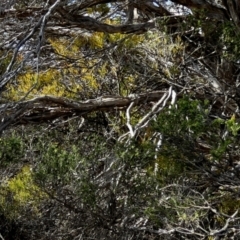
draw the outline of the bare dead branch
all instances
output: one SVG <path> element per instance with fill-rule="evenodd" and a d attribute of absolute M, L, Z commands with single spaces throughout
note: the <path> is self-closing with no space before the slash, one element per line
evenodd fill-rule
<path fill-rule="evenodd" d="M 58 118 L 62 116 L 71 116 L 74 114 L 78 114 L 82 115 L 94 111 L 110 111 L 117 108 L 123 109 L 129 106 L 133 101 L 135 105 L 136 104 L 146 103 L 160 98 L 164 93 L 164 91 L 157 91 L 155 92 L 143 93 L 136 95 L 127 97 L 113 96 L 105 96 L 95 99 L 91 99 L 83 102 L 71 100 L 64 98 L 60 98 L 52 96 L 43 96 L 15 104 L 4 104 L 0 105 L 0 109 L 3 109 L 3 114 L 1 118 L 1 125 L 0 129 L 1 131 L 11 124 L 15 124 L 23 122 L 28 122 L 45 121 Z"/>

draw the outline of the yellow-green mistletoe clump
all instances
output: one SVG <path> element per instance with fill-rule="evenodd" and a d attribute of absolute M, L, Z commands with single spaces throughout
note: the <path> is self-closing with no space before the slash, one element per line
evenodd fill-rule
<path fill-rule="evenodd" d="M 7 217 L 11 218 L 15 217 L 26 207 L 30 206 L 32 210 L 36 212 L 39 205 L 43 199 L 48 196 L 34 183 L 33 178 L 31 167 L 27 165 L 22 168 L 20 172 L 16 176 L 12 178 L 7 180 L 0 188 L 0 206 Z"/>

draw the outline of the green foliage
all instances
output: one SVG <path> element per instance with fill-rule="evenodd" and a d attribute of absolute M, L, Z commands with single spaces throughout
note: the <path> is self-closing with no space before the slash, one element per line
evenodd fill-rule
<path fill-rule="evenodd" d="M 231 194 L 227 193 L 223 193 L 223 195 L 221 199 L 221 202 L 219 202 L 219 206 L 218 206 L 222 214 L 223 213 L 229 215 L 231 215 L 237 211 L 240 207 L 240 199 L 232 196 Z"/>
<path fill-rule="evenodd" d="M 37 209 L 42 200 L 46 198 L 46 196 L 37 185 L 34 184 L 33 180 L 32 171 L 30 167 L 26 165 L 22 168 L 20 173 L 18 173 L 14 178 L 8 179 L 5 183 L 0 186 L 0 205 L 4 213 L 9 219 L 17 217 L 25 207 L 30 205 L 32 210 L 37 214 Z"/>
<path fill-rule="evenodd" d="M 179 152 L 176 148 L 172 149 L 169 147 L 167 151 L 165 150 L 161 150 L 158 155 L 157 159 L 152 159 L 147 169 L 150 176 L 155 176 L 161 186 L 164 186 L 166 183 L 171 182 L 188 172 L 190 170 L 184 162 L 185 158 L 180 151 Z"/>
<path fill-rule="evenodd" d="M 235 115 L 234 114 L 231 118 L 231 119 L 228 120 L 227 119 L 226 124 L 228 131 L 230 131 L 233 136 L 236 137 L 240 129 L 240 127 L 239 123 L 236 122 Z"/>
<path fill-rule="evenodd" d="M 220 163 L 222 161 L 226 158 L 229 147 L 236 143 L 236 138 L 239 127 L 235 121 L 234 117 L 226 121 L 219 119 L 213 121 L 208 118 L 208 104 L 197 100 L 193 100 L 188 97 L 184 97 L 178 101 L 177 104 L 169 109 L 165 108 L 158 117 L 152 124 L 152 132 L 160 132 L 164 137 L 162 145 L 157 154 L 157 158 L 151 162 L 148 168 L 149 173 L 157 173 L 158 180 L 164 184 L 169 180 L 167 179 L 173 179 L 186 174 L 187 175 L 191 174 L 192 170 L 197 169 L 199 164 L 201 164 L 203 154 L 209 163 L 215 160 Z M 222 129 L 229 130 L 229 134 L 222 138 Z M 201 145 L 199 145 L 199 141 L 204 143 L 206 146 L 206 150 L 201 150 Z"/>
<path fill-rule="evenodd" d="M 136 140 L 133 140 L 130 145 L 126 149 L 125 145 L 121 146 L 121 143 L 117 148 L 117 152 L 120 159 L 125 162 L 130 166 L 133 165 L 133 166 L 137 166 L 141 169 L 145 168 L 148 164 L 154 157 L 154 145 L 149 142 L 142 142 L 141 138 Z M 125 148 L 125 152 L 124 150 Z"/>
<path fill-rule="evenodd" d="M 224 56 L 230 60 L 231 60 L 235 61 L 239 59 L 240 55 L 240 35 L 239 31 L 236 31 L 236 28 L 234 23 L 232 22 L 225 22 L 223 26 L 223 32 L 222 39 L 225 50 L 224 51 Z"/>
<path fill-rule="evenodd" d="M 115 194 L 117 207 L 122 214 L 148 219 L 148 223 L 155 228 L 166 228 L 166 222 L 173 224 L 183 223 L 187 226 L 194 226 L 205 220 L 208 210 L 193 207 L 204 205 L 204 199 L 190 192 L 189 187 L 185 189 L 181 179 L 186 179 L 191 181 L 198 180 L 198 176 L 194 175 L 195 171 L 199 171 L 195 164 L 200 154 L 195 146 L 197 138 L 202 137 L 213 147 L 217 147 L 220 141 L 216 141 L 220 126 L 224 125 L 227 129 L 227 122 L 234 124 L 234 118 L 227 121 L 221 120 L 210 121 L 208 117 L 208 103 L 194 100 L 189 97 L 184 97 L 178 101 L 176 105 L 162 111 L 154 122 L 150 124 L 144 133 L 143 138 L 141 135 L 127 144 L 114 142 L 109 145 L 104 136 L 91 132 L 77 132 L 77 125 L 68 125 L 66 129 L 61 126 L 57 129 L 42 131 L 43 128 L 34 127 L 35 131 L 27 133 L 24 140 L 25 148 L 29 143 L 33 152 L 38 152 L 33 155 L 35 166 L 32 172 L 29 166 L 25 166 L 20 173 L 7 184 L 1 188 L 1 207 L 8 216 L 12 218 L 18 216 L 22 209 L 30 206 L 38 216 L 39 206 L 42 200 L 51 202 L 57 211 L 57 201 L 64 205 L 64 209 L 76 209 L 82 213 L 86 211 L 88 215 L 109 217 L 109 211 L 106 203 L 111 193 Z M 111 156 L 114 160 L 110 171 L 122 172 L 117 184 L 109 183 L 104 178 L 97 181 L 98 169 L 105 157 Z M 164 134 L 164 139 L 161 148 L 156 152 L 156 141 L 153 137 L 154 132 L 160 132 Z M 228 209 L 227 201 L 222 210 L 229 213 L 235 209 Z M 220 225 L 225 223 L 223 218 L 215 219 Z M 211 138 L 208 133 L 211 129 L 216 136 Z M 116 181 L 112 175 L 110 182 Z M 213 197 L 212 202 L 217 199 Z M 93 119 L 96 114 L 92 114 Z M 94 126 L 90 124 L 90 129 Z M 40 200 L 36 200 L 37 196 Z"/>
<path fill-rule="evenodd" d="M 218 160 L 222 159 L 226 153 L 229 145 L 232 142 L 228 139 L 226 140 L 224 140 L 216 142 L 215 149 L 214 147 L 211 151 L 211 154 L 213 158 L 213 159 L 217 159 Z"/>
<path fill-rule="evenodd" d="M 103 17 L 109 13 L 110 9 L 108 5 L 109 4 L 100 4 L 96 6 L 94 6 L 92 7 L 87 9 L 89 14 L 99 13 L 101 17 Z"/>
<path fill-rule="evenodd" d="M 220 193 L 221 195 L 221 200 L 217 202 L 217 207 L 219 210 L 220 214 L 216 216 L 216 220 L 217 224 L 224 226 L 225 225 L 227 216 L 231 216 L 232 215 L 237 211 L 239 211 L 240 206 L 240 200 L 237 196 L 237 189 L 236 192 L 233 194 L 232 194 L 228 192 L 224 192 L 224 191 Z M 238 212 L 236 216 L 237 217 L 239 218 L 239 212 Z"/>
<path fill-rule="evenodd" d="M 7 55 L 3 53 L 5 52 L 1 51 L 0 52 L 0 76 L 6 71 L 7 67 L 11 60 L 12 54 L 7 54 Z"/>
<path fill-rule="evenodd" d="M 192 34 L 205 39 L 204 43 L 200 48 L 205 48 L 206 52 L 214 51 L 214 49 L 218 51 L 223 59 L 231 61 L 238 61 L 240 54 L 240 34 L 235 25 L 233 21 L 224 21 L 222 22 L 217 19 L 213 19 L 209 22 L 208 12 L 204 9 L 199 9 L 197 8 L 193 15 L 188 15 L 186 22 L 181 24 L 182 31 L 188 31 L 190 30 Z M 214 13 L 209 13 L 212 14 Z"/>
<path fill-rule="evenodd" d="M 24 153 L 23 144 L 22 140 L 17 136 L 13 134 L 12 136 L 8 137 L 0 138 L 0 160 L 1 158 L 0 165 L 2 166 L 6 166 L 14 162 L 20 161 L 23 156 Z"/>
<path fill-rule="evenodd" d="M 36 177 L 41 183 L 44 182 L 47 184 L 48 182 L 61 184 L 60 185 L 69 183 L 72 179 L 72 174 L 71 176 L 72 171 L 81 160 L 80 156 L 75 145 L 74 145 L 70 148 L 67 151 L 63 146 L 53 143 L 49 143 L 49 145 L 47 146 L 43 146 L 41 153 L 42 162 L 38 165 L 37 171 L 35 175 Z"/>
<path fill-rule="evenodd" d="M 156 169 L 156 163 L 158 166 L 158 179 L 164 183 L 170 179 L 177 178 L 183 174 L 189 174 L 194 165 L 194 162 L 199 158 L 195 143 L 197 138 L 204 135 L 208 131 L 207 114 L 207 105 L 203 104 L 197 100 L 193 100 L 185 96 L 184 98 L 180 99 L 177 104 L 169 109 L 166 109 L 160 114 L 155 122 L 153 122 L 153 130 L 161 133 L 164 137 L 163 144 L 157 154 L 157 159 L 150 169 Z"/>
<path fill-rule="evenodd" d="M 71 143 L 65 136 L 60 142 L 48 142 L 42 138 L 38 140 L 37 148 L 40 152 L 40 157 L 38 165 L 34 170 L 34 178 L 36 183 L 44 189 L 51 189 L 48 194 L 57 196 L 59 189 L 65 186 L 71 186 L 72 191 L 74 191 L 74 195 L 78 196 L 82 204 L 85 204 L 94 208 L 96 207 L 97 195 L 96 197 L 97 186 L 93 181 L 93 176 L 99 163 L 98 160 L 102 154 L 105 154 L 106 148 L 105 144 L 102 139 L 92 134 L 87 138 L 79 139 L 78 143 L 76 142 Z M 58 141 L 59 137 L 59 133 L 52 131 L 49 141 L 54 139 Z M 87 150 L 85 141 L 94 145 L 91 147 Z"/>
<path fill-rule="evenodd" d="M 238 121 L 237 123 L 234 114 L 229 120 L 225 120 L 217 119 L 212 123 L 212 125 L 214 128 L 215 129 L 224 128 L 225 132 L 227 133 L 225 137 L 223 138 L 218 138 L 218 142 L 217 140 L 213 145 L 214 146 L 211 151 L 211 152 L 213 159 L 218 160 L 222 159 L 226 155 L 230 145 L 232 148 L 234 145 L 238 145 L 237 136 L 240 129 Z"/>
<path fill-rule="evenodd" d="M 178 101 L 177 105 L 171 107 L 171 109 L 167 109 L 161 114 L 159 116 L 154 127 L 158 131 L 165 134 L 169 135 L 173 134 L 174 135 L 182 134 L 196 137 L 206 130 L 207 124 L 206 120 L 207 114 L 207 105 L 202 103 L 197 100 L 192 100 L 188 97 L 184 97 Z"/>
<path fill-rule="evenodd" d="M 45 210 L 39 210 L 39 204 L 50 204 L 54 221 L 79 227 L 78 221 L 92 217 L 91 223 L 95 228 L 101 221 L 109 228 L 116 227 L 115 221 L 121 221 L 128 226 L 137 219 L 143 219 L 153 229 L 181 226 L 192 228 L 200 225 L 204 227 L 209 209 L 204 207 L 207 200 L 210 205 L 217 202 L 218 209 L 223 213 L 232 214 L 239 206 L 238 200 L 233 198 L 232 194 L 218 196 L 219 190 L 211 190 L 211 176 L 217 181 L 217 174 L 212 172 L 212 165 L 224 176 L 225 169 L 230 168 L 227 162 L 230 148 L 238 144 L 237 137 L 240 128 L 234 116 L 228 120 L 217 119 L 213 121 L 208 114 L 211 109 L 208 102 L 194 99 L 191 95 L 180 98 L 174 106 L 166 106 L 150 124 L 142 129 L 136 138 L 123 143 L 117 141 L 118 137 L 128 131 L 123 127 L 127 121 L 124 112 L 108 112 L 102 125 L 96 113 L 84 115 L 86 125 L 80 127 L 77 119 L 72 126 L 63 118 L 46 127 L 47 131 L 40 130 L 35 125 L 32 132 L 24 133 L 24 140 L 19 137 L 7 137 L 0 139 L 0 149 L 1 167 L 5 169 L 13 164 L 21 164 L 20 159 L 29 157 L 33 164 L 22 167 L 20 173 L 5 181 L 0 188 L 0 208 L 9 219 L 20 216 L 24 209 L 31 209 L 36 212 L 40 220 Z M 189 16 L 192 24 L 187 23 L 181 29 L 193 35 L 189 37 L 189 46 L 195 33 L 200 39 L 205 38 L 206 42 L 190 53 L 179 35 L 172 36 L 153 30 L 141 35 L 116 33 L 112 34 L 94 32 L 57 38 L 52 37 L 47 39 L 57 59 L 57 68 L 39 69 L 38 73 L 26 67 L 16 79 L 17 86 L 9 85 L 5 94 L 9 99 L 17 101 L 31 91 L 28 98 L 48 94 L 61 97 L 78 98 L 85 99 L 107 94 L 127 96 L 131 93 L 136 93 L 164 89 L 178 79 L 182 80 L 182 65 L 196 56 L 200 64 L 200 51 L 215 52 L 225 49 L 225 57 L 232 59 L 238 56 L 239 49 L 238 44 L 239 36 L 233 32 L 232 26 L 228 25 L 215 26 L 216 22 L 207 23 L 206 18 L 207 12 L 198 12 L 199 19 Z M 135 125 L 144 114 L 151 109 L 147 102 L 140 109 L 137 105 L 131 111 L 131 124 Z M 105 16 L 110 12 L 109 4 L 100 4 L 93 8 L 88 8 L 87 12 L 100 18 Z M 188 80 L 196 86 L 205 83 L 202 77 L 192 71 Z M 108 199 L 114 194 L 116 205 L 116 215 L 109 213 Z M 9 59 L 3 57 L 0 67 L 0 73 L 5 70 Z M 210 219 L 224 226 L 224 217 Z M 162 134 L 163 138 L 161 146 L 157 150 L 158 134 Z M 113 21 L 108 19 L 105 23 L 118 24 L 118 20 Z M 211 46 L 215 41 L 219 43 L 215 50 Z M 62 221 L 63 211 L 69 212 Z M 78 220 L 70 224 L 72 216 Z M 223 138 L 223 130 L 228 132 Z"/>

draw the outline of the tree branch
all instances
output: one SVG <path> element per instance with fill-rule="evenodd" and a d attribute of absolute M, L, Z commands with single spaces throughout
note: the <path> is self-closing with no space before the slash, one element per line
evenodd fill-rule
<path fill-rule="evenodd" d="M 90 99 L 86 101 L 75 101 L 68 99 L 60 97 L 48 96 L 42 96 L 29 100 L 14 104 L 0 104 L 0 112 L 2 112 L 0 119 L 1 122 L 0 127 L 0 133 L 10 125 L 14 124 L 18 124 L 30 122 L 47 122 L 45 121 L 56 119 L 63 116 L 82 115 L 95 111 L 110 111 L 114 109 L 122 109 L 126 108 L 133 102 L 135 104 L 139 104 L 152 101 L 155 101 L 162 97 L 165 92 L 163 91 L 155 91 L 157 92 L 142 93 L 137 95 L 125 97 L 117 96 L 105 96 L 95 99 Z"/>

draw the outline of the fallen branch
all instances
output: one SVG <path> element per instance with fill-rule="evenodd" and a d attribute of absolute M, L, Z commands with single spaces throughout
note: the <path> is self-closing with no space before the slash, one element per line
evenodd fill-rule
<path fill-rule="evenodd" d="M 80 116 L 85 115 L 94 111 L 110 111 L 116 109 L 126 109 L 132 103 L 136 105 L 153 101 L 156 101 L 164 95 L 165 91 L 154 91 L 156 92 L 143 93 L 131 95 L 127 97 L 115 96 L 105 96 L 94 99 L 90 99 L 86 101 L 78 101 L 65 98 L 61 97 L 47 96 L 40 96 L 33 99 L 15 103 L 8 103 L 0 104 L 0 115 L 1 113 L 0 122 L 1 120 L 0 129 L 0 133 L 10 125 L 15 124 L 20 124 L 30 122 L 45 122 L 56 119 L 60 117 L 70 117 L 74 115 L 78 115 Z"/>

